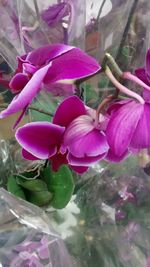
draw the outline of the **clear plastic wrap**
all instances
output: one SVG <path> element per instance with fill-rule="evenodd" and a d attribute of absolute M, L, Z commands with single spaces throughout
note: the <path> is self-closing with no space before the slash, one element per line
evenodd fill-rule
<path fill-rule="evenodd" d="M 38 0 L 19 0 L 21 1 L 13 0 L 15 1 L 7 0 L 9 1 L 2 0 L 0 3 L 0 21 L 1 25 L 0 36 L 0 53 L 5 59 L 13 70 L 16 66 L 16 56 L 21 55 L 29 51 L 42 45 L 54 43 L 64 43 L 73 44 L 84 48 L 85 11 L 85 0 L 80 1 L 66 0 L 63 1 L 51 0 L 42 1 Z M 80 27 L 77 25 L 80 24 Z"/>
<path fill-rule="evenodd" d="M 72 200 L 65 209 L 49 213 L 52 225 L 63 237 L 68 247 L 69 251 L 75 258 L 78 266 L 85 267 L 148 267 L 150 251 L 150 237 L 149 232 L 150 222 L 149 205 L 150 183 L 150 175 L 149 161 L 149 157 L 146 152 L 137 157 L 131 157 L 119 164 L 109 164 L 102 162 L 94 166 L 88 173 L 78 180 L 76 187 L 76 194 Z"/>
<path fill-rule="evenodd" d="M 116 165 L 102 162 L 93 166 L 85 176 L 74 175 L 76 185 L 73 198 L 65 209 L 60 211 L 56 210 L 48 209 L 47 212 L 51 222 L 56 231 L 62 236 L 69 250 L 70 255 L 72 256 L 78 267 L 150 267 L 150 245 L 149 230 L 150 226 L 149 205 L 150 182 L 149 153 L 145 151 L 138 156 L 132 157 L 123 162 Z M 149 31 L 149 14 L 150 2 L 146 0 L 104 0 L 99 1 L 95 0 L 87 1 L 87 8 L 86 13 L 84 6 L 84 1 L 68 1 L 74 5 L 75 15 L 71 24 L 69 34 L 63 28 L 66 24 L 61 25 L 59 20 L 54 22 L 51 16 L 47 19 L 47 15 L 49 11 L 49 6 L 54 5 L 53 8 L 56 8 L 57 1 L 24 1 L 19 0 L 13 2 L 8 6 L 9 1 L 1 1 L 1 6 L 0 10 L 5 10 L 3 16 L 9 17 L 7 25 L 1 23 L 0 37 L 3 42 L 0 52 L 12 68 L 15 68 L 16 62 L 15 58 L 17 54 L 21 54 L 43 44 L 64 41 L 85 48 L 88 53 L 102 61 L 105 52 L 111 53 L 119 64 L 121 69 L 133 71 L 139 66 L 144 65 L 146 49 L 150 46 Z M 84 96 L 86 103 L 94 108 L 98 106 L 101 97 L 102 97 L 112 90 L 112 86 L 104 76 L 100 74 L 87 82 Z M 21 170 L 25 167 L 20 159 L 20 154 L 14 155 L 11 144 L 8 141 L 7 145 L 2 139 L 1 144 L 1 173 L 2 181 L 4 185 L 8 174 L 15 169 Z M 49 110 L 49 98 L 51 102 L 51 111 L 54 112 L 58 99 L 46 96 L 45 92 L 38 97 L 37 101 L 41 107 Z M 60 20 L 66 16 L 66 10 L 62 4 L 55 12 Z M 43 20 L 39 27 L 37 21 L 37 17 L 41 14 Z M 31 120 L 36 120 L 36 113 L 32 113 Z M 65 262 L 63 266 L 68 267 L 72 266 Z M 4 256 L 6 251 L 0 251 Z M 11 261 L 15 255 L 11 254 Z M 86 14 L 86 29 L 85 26 L 85 14 Z M 16 23 L 15 15 L 19 21 Z M 12 144 L 15 149 L 17 144 Z M 11 22 L 11 29 L 8 28 Z M 3 140 L 6 134 L 2 135 Z M 11 11 L 15 9 L 15 14 Z M 29 217 L 26 222 L 30 222 Z M 12 162 L 15 158 L 15 164 Z"/>
<path fill-rule="evenodd" d="M 106 52 L 110 53 L 115 59 L 123 71 L 129 71 L 133 72 L 136 68 L 144 65 L 146 52 L 150 46 L 149 21 L 149 16 L 150 2 L 147 0 L 113 0 L 109 1 L 109 0 L 98 1 L 94 0 L 95 1 L 86 1 L 91 4 L 88 12 L 88 16 L 91 20 L 91 23 L 87 25 L 86 30 L 86 39 L 85 46 L 87 52 L 98 59 L 101 64 Z M 98 105 L 97 99 L 104 97 L 112 91 L 112 85 L 102 73 L 89 80 L 87 83 L 86 97 L 87 103 L 95 107 Z"/>
<path fill-rule="evenodd" d="M 26 202 L 17 199 L 13 196 L 3 189 L 0 189 L 0 263 L 2 267 L 45 267 L 73 267 L 70 256 L 69 256 L 66 248 L 61 238 L 56 234 L 51 226 L 49 221 L 44 212 L 40 209 Z"/>

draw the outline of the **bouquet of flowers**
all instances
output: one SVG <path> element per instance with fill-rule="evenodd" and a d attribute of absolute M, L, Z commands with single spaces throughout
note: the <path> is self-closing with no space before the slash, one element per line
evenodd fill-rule
<path fill-rule="evenodd" d="M 7 177 L 6 186 L 7 190 L 16 196 L 47 210 L 55 210 L 60 221 L 61 212 L 56 210 L 67 208 L 72 203 L 81 227 L 86 225 L 87 216 L 91 216 L 91 212 L 93 208 L 93 217 L 99 209 L 101 213 L 100 224 L 104 234 L 101 238 L 102 242 L 98 247 L 97 258 L 101 266 L 138 266 L 149 267 L 149 240 L 147 240 L 147 248 L 142 247 L 142 263 L 134 256 L 128 252 L 131 245 L 137 246 L 133 253 L 137 253 L 141 242 L 135 238 L 139 232 L 141 226 L 137 218 L 142 201 L 139 195 L 139 191 L 146 199 L 148 192 L 148 186 L 146 191 L 141 179 L 136 172 L 136 167 L 140 165 L 138 161 L 139 155 L 141 160 L 142 175 L 148 185 L 150 136 L 149 131 L 150 103 L 150 49 L 146 49 L 140 44 L 145 54 L 145 59 L 140 66 L 130 55 L 137 49 L 129 44 L 135 41 L 133 31 L 136 35 L 136 24 L 132 19 L 137 6 L 137 1 L 130 1 L 131 10 L 128 14 L 127 20 L 120 44 L 110 45 L 109 25 L 106 30 L 108 37 L 100 33 L 100 39 L 105 36 L 105 47 L 97 58 L 93 57 L 96 53 L 98 46 L 99 28 L 104 22 L 113 20 L 114 13 L 104 12 L 106 2 L 110 10 L 125 6 L 124 1 L 113 1 L 110 5 L 107 1 L 102 1 L 97 15 L 83 22 L 85 9 L 84 2 L 79 6 L 78 1 L 67 0 L 48 5 L 40 6 L 40 2 L 35 1 L 31 4 L 26 1 L 14 2 L 2 1 L 0 8 L 4 20 L 8 17 L 5 34 L 3 29 L 1 35 L 5 42 L 1 48 L 3 57 L 7 60 L 14 70 L 12 74 L 1 73 L 0 81 L 3 87 L 7 88 L 11 93 L 11 102 L 0 104 L 0 120 L 15 114 L 13 129 L 16 141 L 19 145 L 17 149 L 18 157 L 22 157 L 25 164 L 22 169 L 16 169 Z M 74 201 L 80 199 L 80 210 L 83 205 L 84 199 L 83 192 L 88 192 L 90 184 L 91 190 L 96 196 L 98 188 L 101 196 L 100 202 L 96 208 L 98 199 L 92 198 L 91 203 L 86 196 L 86 220 L 82 218 L 81 214 Z M 81 239 L 89 243 L 94 250 L 96 234 L 88 224 L 88 230 Z M 97 31 L 97 45 L 93 48 L 87 46 L 89 38 Z M 106 232 L 103 228 L 110 221 L 111 229 L 107 230 L 109 236 L 107 241 Z M 106 245 L 110 254 L 102 257 L 101 254 Z M 114 250 L 109 249 L 108 243 L 116 243 Z M 99 184 L 98 180 L 100 172 L 104 181 Z M 4 47 L 5 46 L 13 49 L 9 54 Z M 24 23 L 28 12 L 30 21 Z M 125 1 L 127 9 L 129 12 L 129 1 Z M 107 186 L 108 178 L 114 183 Z M 72 254 L 77 256 L 79 252 L 73 250 Z M 114 258 L 114 254 L 118 254 L 118 261 Z M 82 28 L 78 29 L 77 22 L 81 24 Z M 83 46 L 85 36 L 86 51 Z M 16 61 L 12 54 L 18 55 Z M 75 226 L 77 222 L 74 216 L 68 218 L 74 218 Z M 133 174 L 131 169 L 132 163 L 134 167 Z M 24 117 L 28 122 L 22 123 Z M 80 33 L 85 29 L 85 35 Z M 89 177 L 95 179 L 92 183 Z M 121 232 L 121 226 L 126 227 Z M 51 221 L 55 220 L 51 214 Z M 99 266 L 96 261 L 94 267 Z M 124 250 L 122 243 L 126 244 Z M 142 185 L 138 185 L 138 179 Z M 114 225 L 118 225 L 116 231 Z M 69 231 L 69 236 L 73 234 Z M 93 260 L 88 264 L 93 264 Z"/>

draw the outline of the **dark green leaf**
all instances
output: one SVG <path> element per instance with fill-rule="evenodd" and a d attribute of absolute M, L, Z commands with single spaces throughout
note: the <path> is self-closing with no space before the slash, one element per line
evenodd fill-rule
<path fill-rule="evenodd" d="M 52 194 L 50 192 L 46 191 L 41 191 L 43 192 L 28 192 L 27 196 L 27 200 L 32 203 L 39 206 L 43 206 L 49 204 L 49 203 L 52 198 Z"/>
<path fill-rule="evenodd" d="M 30 191 L 38 192 L 43 191 L 48 191 L 48 190 L 47 186 L 45 182 L 39 179 L 32 180 L 28 180 L 28 181 L 24 179 L 20 178 L 22 179 L 19 178 L 19 184 L 24 188 Z"/>
<path fill-rule="evenodd" d="M 24 192 L 20 185 L 17 184 L 16 179 L 14 176 L 10 176 L 8 179 L 7 186 L 7 190 L 11 193 L 18 197 L 23 198 L 21 199 L 26 199 Z"/>
<path fill-rule="evenodd" d="M 44 167 L 42 171 L 41 172 L 41 176 L 42 180 L 46 183 L 49 191 L 51 191 L 50 177 L 52 176 L 52 171 L 50 166 L 49 164 L 45 169 Z"/>
<path fill-rule="evenodd" d="M 61 209 L 65 207 L 68 203 L 71 198 L 74 188 L 74 184 L 72 174 L 69 168 L 65 165 L 61 166 L 58 172 L 50 172 L 50 168 L 48 171 L 48 169 L 44 171 L 43 176 L 45 173 L 45 178 L 44 178 L 47 184 L 49 190 L 53 193 L 53 197 L 51 203 L 52 207 L 59 209 Z"/>

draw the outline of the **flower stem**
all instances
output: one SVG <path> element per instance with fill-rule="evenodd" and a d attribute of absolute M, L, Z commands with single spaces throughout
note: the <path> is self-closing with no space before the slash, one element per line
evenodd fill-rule
<path fill-rule="evenodd" d="M 48 112 L 42 109 L 38 108 L 35 106 L 29 106 L 28 108 L 31 110 L 38 111 L 36 112 L 42 113 L 46 115 L 48 115 L 52 117 L 54 116 L 54 114 L 50 112 Z"/>
<path fill-rule="evenodd" d="M 113 95 L 109 95 L 104 99 L 103 100 L 99 105 L 96 111 L 95 126 L 97 126 L 99 122 L 99 115 L 105 106 L 111 102 L 112 100 L 116 98 L 115 94 Z"/>
<path fill-rule="evenodd" d="M 139 0 L 134 0 L 131 8 L 130 11 L 127 22 L 125 26 L 121 41 L 120 43 L 116 57 L 117 63 L 120 60 L 122 60 L 121 56 L 122 50 L 125 44 L 129 31 L 129 30 L 131 26 L 131 22 L 132 24 L 133 19 L 137 6 L 139 2 Z"/>
<path fill-rule="evenodd" d="M 106 53 L 103 60 L 102 65 L 103 70 L 105 71 L 105 70 L 107 66 L 107 62 L 109 62 L 111 64 L 112 68 L 118 77 L 119 75 L 119 78 L 122 78 L 123 73 L 119 66 L 118 65 L 113 57 L 108 53 Z"/>
<path fill-rule="evenodd" d="M 109 67 L 107 66 L 106 65 L 105 72 L 105 73 L 110 80 L 116 88 L 117 88 L 123 93 L 138 100 L 141 104 L 144 104 L 145 102 L 143 98 L 139 95 L 136 93 L 131 91 L 126 87 L 119 82 L 113 75 Z"/>
<path fill-rule="evenodd" d="M 49 116 L 53 117 L 55 115 L 53 113 L 45 111 L 45 110 L 38 108 L 35 106 L 32 105 L 28 107 L 28 109 L 36 111 L 40 113 L 42 113 Z M 8 107 L 8 104 L 0 104 L 0 109 L 4 109 Z"/>
<path fill-rule="evenodd" d="M 96 19 L 97 24 L 98 22 L 100 17 L 104 6 L 106 2 L 106 0 L 103 0 L 103 1 L 98 12 L 97 18 Z"/>

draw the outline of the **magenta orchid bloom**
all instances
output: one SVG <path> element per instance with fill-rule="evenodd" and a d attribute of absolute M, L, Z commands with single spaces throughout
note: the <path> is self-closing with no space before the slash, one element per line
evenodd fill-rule
<path fill-rule="evenodd" d="M 117 162 L 123 159 L 128 153 L 130 151 L 138 150 L 150 147 L 150 126 L 149 122 L 150 114 L 150 104 L 145 102 L 144 104 L 138 102 L 130 99 L 130 100 L 121 101 L 117 102 L 111 106 L 108 110 L 110 117 L 107 127 L 106 131 L 107 139 L 110 149 L 107 156 L 108 159 Z"/>
<path fill-rule="evenodd" d="M 135 73 L 138 78 L 143 81 L 146 85 L 150 86 L 150 48 L 147 52 L 146 56 L 145 67 L 139 68 L 135 70 Z M 146 101 L 150 101 L 150 91 L 145 88 L 144 87 L 143 96 Z"/>
<path fill-rule="evenodd" d="M 109 148 L 104 132 L 100 128 L 100 123 L 97 125 L 95 125 L 95 121 L 88 111 L 84 104 L 79 98 L 75 96 L 71 96 L 65 100 L 59 105 L 57 109 L 52 123 L 46 122 L 35 122 L 29 123 L 24 126 L 19 128 L 16 132 L 16 138 L 19 143 L 23 149 L 23 156 L 27 159 L 33 160 L 36 159 L 50 159 L 52 163 L 53 170 L 57 171 L 61 164 L 69 164 L 70 167 L 77 172 L 80 173 L 87 171 L 88 167 L 92 164 L 103 158 L 106 155 Z"/>
<path fill-rule="evenodd" d="M 76 80 L 89 76 L 99 71 L 101 68 L 97 61 L 79 49 L 72 46 L 68 46 L 63 44 L 56 44 L 54 45 L 48 45 L 37 49 L 33 51 L 22 57 L 18 58 L 18 67 L 14 76 L 10 82 L 10 87 L 13 93 L 18 93 L 6 109 L 0 113 L 0 119 L 8 116 L 19 111 L 22 111 L 22 116 L 29 105 L 42 88 L 44 86 L 46 90 L 51 91 L 51 87 L 53 88 L 55 84 L 59 83 L 59 85 L 64 83 L 69 84 L 74 84 Z"/>

